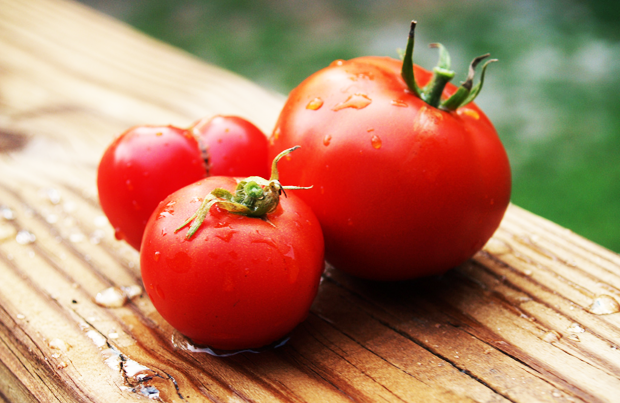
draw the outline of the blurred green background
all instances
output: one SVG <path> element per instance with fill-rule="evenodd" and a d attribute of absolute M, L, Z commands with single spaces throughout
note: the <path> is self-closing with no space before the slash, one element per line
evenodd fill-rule
<path fill-rule="evenodd" d="M 508 151 L 513 171 L 513 203 L 560 224 L 615 251 L 620 253 L 620 2 L 575 0 L 436 0 L 403 1 L 391 0 L 316 0 L 309 2 L 298 0 L 131 0 L 80 0 L 85 3 L 132 25 L 143 32 L 184 49 L 210 62 L 238 73 L 268 88 L 286 94 L 306 77 L 336 59 L 346 59 L 366 55 L 384 55 L 397 57 L 397 48 L 404 48 L 410 20 L 417 19 L 415 62 L 430 69 L 437 61 L 437 51 L 426 47 L 430 42 L 442 42 L 450 51 L 457 82 L 463 80 L 472 57 L 488 52 L 501 61 L 489 66 L 483 91 L 476 101 L 494 123 Z"/>

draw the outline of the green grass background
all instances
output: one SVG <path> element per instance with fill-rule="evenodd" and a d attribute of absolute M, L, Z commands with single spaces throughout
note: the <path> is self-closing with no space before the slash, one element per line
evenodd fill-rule
<path fill-rule="evenodd" d="M 440 0 L 408 1 L 386 0 L 318 0 L 305 2 L 300 0 L 174 0 L 80 0 L 85 3 L 129 23 L 145 33 L 184 49 L 212 63 L 241 74 L 266 87 L 286 94 L 306 77 L 336 59 L 347 59 L 364 55 L 384 55 L 397 57 L 397 48 L 404 48 L 410 19 L 418 20 L 415 62 L 431 69 L 437 60 L 437 52 L 425 46 L 432 42 L 442 42 L 451 53 L 457 83 L 464 78 L 469 61 L 475 56 L 488 52 L 501 61 L 489 66 L 485 86 L 477 102 L 494 123 L 508 151 L 513 171 L 513 202 L 619 253 L 620 246 L 620 3 L 616 0 L 595 1 L 575 0 Z"/>

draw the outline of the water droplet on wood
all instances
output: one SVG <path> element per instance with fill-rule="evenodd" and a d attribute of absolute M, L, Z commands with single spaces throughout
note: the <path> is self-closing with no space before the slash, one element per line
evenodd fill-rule
<path fill-rule="evenodd" d="M 593 301 L 589 308 L 589 312 L 598 315 L 603 315 L 616 313 L 620 312 L 620 306 L 616 300 L 612 297 L 608 295 L 603 294 L 596 297 Z"/>
<path fill-rule="evenodd" d="M 75 243 L 79 243 L 85 240 L 85 235 L 81 233 L 73 233 L 69 235 L 69 238 L 70 242 Z"/>
<path fill-rule="evenodd" d="M 31 244 L 35 242 L 36 240 L 36 236 L 32 233 L 26 230 L 20 230 L 16 235 L 15 239 L 18 244 L 23 245 Z"/>
<path fill-rule="evenodd" d="M 503 241 L 495 238 L 491 238 L 483 248 L 486 251 L 494 255 L 500 255 L 510 253 L 513 251 L 510 245 Z"/>
<path fill-rule="evenodd" d="M 46 189 L 41 189 L 40 194 L 43 198 L 50 202 L 50 203 L 55 205 L 60 203 L 61 199 L 61 197 L 60 193 L 57 189 L 53 188 L 44 188 Z"/>
<path fill-rule="evenodd" d="M 127 286 L 122 286 L 121 289 L 129 300 L 130 300 L 141 295 L 142 293 L 142 289 L 140 286 L 136 285 L 131 285 Z"/>
<path fill-rule="evenodd" d="M 556 331 L 549 331 L 542 336 L 542 340 L 549 343 L 553 343 L 559 341 L 561 337 L 561 335 Z"/>
<path fill-rule="evenodd" d="M 15 219 L 15 215 L 13 211 L 9 207 L 3 206 L 1 207 L 0 208 L 0 217 L 1 217 L 5 220 L 10 221 Z"/>
<path fill-rule="evenodd" d="M 580 324 L 576 323 L 572 323 L 567 329 L 568 332 L 577 333 L 584 333 L 585 331 L 585 330 Z"/>
<path fill-rule="evenodd" d="M 95 298 L 95 302 L 99 305 L 108 308 L 118 308 L 124 306 L 127 301 L 127 298 L 124 292 L 118 287 L 110 287 L 98 293 Z"/>

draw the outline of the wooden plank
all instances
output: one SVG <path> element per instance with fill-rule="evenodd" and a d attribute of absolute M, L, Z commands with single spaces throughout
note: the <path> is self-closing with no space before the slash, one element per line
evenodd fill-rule
<path fill-rule="evenodd" d="M 440 277 L 397 283 L 375 283 L 354 278 L 329 267 L 309 317 L 296 329 L 282 348 L 221 358 L 187 351 L 180 336 L 160 317 L 144 293 L 121 308 L 104 308 L 93 301 L 97 293 L 111 286 L 141 285 L 138 253 L 116 240 L 98 204 L 95 182 L 97 161 L 113 137 L 132 125 L 144 123 L 186 125 L 199 118 L 215 114 L 239 114 L 255 122 L 268 134 L 276 119 L 284 97 L 269 92 L 244 79 L 149 38 L 124 25 L 76 3 L 63 0 L 0 0 L 0 401 L 89 402 L 141 401 L 148 397 L 167 402 L 195 401 L 372 402 L 614 402 L 620 389 L 620 313 L 594 314 L 590 305 L 602 295 L 620 302 L 620 256 L 518 207 L 512 205 L 494 238 L 470 261 Z"/>

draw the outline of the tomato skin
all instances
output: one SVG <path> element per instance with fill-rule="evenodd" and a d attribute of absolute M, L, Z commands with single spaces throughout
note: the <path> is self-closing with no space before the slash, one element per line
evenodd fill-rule
<path fill-rule="evenodd" d="M 136 249 L 139 250 L 145 226 L 151 214 L 161 200 L 171 193 L 206 176 L 206 168 L 196 139 L 186 130 L 170 126 L 136 126 L 128 130 L 115 139 L 105 152 L 98 167 L 97 183 L 100 203 L 105 214 L 114 228 L 118 239 L 123 239 Z"/>
<path fill-rule="evenodd" d="M 195 343 L 225 350 L 256 348 L 269 344 L 285 336 L 298 324 L 305 319 L 316 294 L 324 266 L 324 244 L 319 222 L 306 204 L 294 195 L 280 198 L 280 204 L 274 212 L 267 215 L 269 221 L 230 213 L 214 205 L 198 230 L 190 239 L 186 239 L 187 227 L 175 233 L 175 229 L 194 213 L 206 195 L 217 186 L 233 192 L 238 182 L 232 177 L 209 177 L 175 192 L 160 203 L 147 225 L 141 249 L 141 270 L 145 288 L 158 312 L 175 328 Z"/>
<path fill-rule="evenodd" d="M 267 137 L 260 129 L 250 122 L 238 116 L 214 116 L 216 117 L 202 119 L 194 123 L 190 128 L 206 150 L 210 176 L 226 176 L 239 177 L 256 176 L 268 178 L 270 173 L 270 161 L 267 157 L 268 151 Z"/>
<path fill-rule="evenodd" d="M 314 211 L 322 225 L 326 244 L 326 259 L 335 267 L 361 277 L 376 280 L 402 280 L 442 273 L 468 259 L 485 244 L 499 225 L 510 200 L 511 176 L 507 155 L 491 122 L 475 104 L 471 103 L 450 113 L 430 106 L 411 93 L 400 75 L 402 62 L 390 58 L 363 57 L 345 61 L 338 61 L 309 77 L 290 93 L 270 140 L 270 157 L 293 145 L 300 145 L 301 149 L 281 162 L 283 182 L 315 187 L 298 194 Z M 430 73 L 415 65 L 415 76 L 422 87 L 430 78 Z M 443 96 L 453 94 L 457 88 L 449 83 Z"/>

